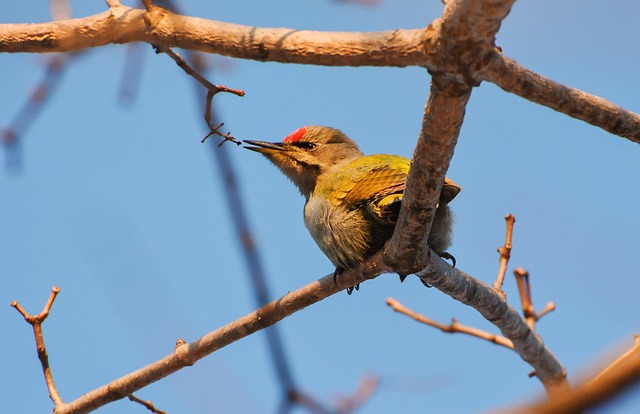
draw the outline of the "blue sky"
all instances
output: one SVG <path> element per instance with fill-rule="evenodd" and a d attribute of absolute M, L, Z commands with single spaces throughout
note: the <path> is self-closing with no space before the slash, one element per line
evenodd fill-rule
<path fill-rule="evenodd" d="M 63 399 L 69 400 L 170 353 L 177 337 L 190 341 L 255 309 L 253 297 L 211 152 L 215 142 L 199 143 L 203 133 L 202 104 L 195 100 L 193 84 L 167 56 L 155 54 L 148 45 L 138 45 L 140 79 L 134 101 L 124 106 L 117 100 L 128 46 L 117 45 L 86 52 L 69 64 L 59 87 L 22 140 L 21 169 L 3 168 L 0 174 L 0 344 L 0 401 L 14 413 L 48 412 L 52 408 L 35 352 L 31 330 L 8 304 L 15 299 L 34 314 L 40 311 L 53 284 L 62 288 L 44 331 L 54 375 Z M 496 248 L 504 242 L 504 214 L 513 213 L 517 218 L 510 271 L 505 288 L 512 305 L 519 303 L 511 270 L 516 265 L 530 270 L 536 308 L 554 300 L 558 310 L 540 321 L 537 330 L 574 379 L 605 356 L 623 352 L 640 329 L 637 297 L 640 287 L 638 160 L 638 145 L 484 83 L 473 92 L 449 174 L 464 189 L 452 205 L 457 217 L 453 252 L 461 269 L 490 284 L 498 268 Z M 351 392 L 364 374 L 380 375 L 380 388 L 361 413 L 478 412 L 524 401 L 543 392 L 539 382 L 526 376 L 532 369 L 513 353 L 473 338 L 445 335 L 392 312 L 384 303 L 387 296 L 444 323 L 454 317 L 466 324 L 493 330 L 476 312 L 411 278 L 401 285 L 393 274 L 365 283 L 356 295 L 338 294 L 279 323 L 297 384 L 324 403 Z M 279 140 L 301 125 L 318 124 L 339 127 L 358 142 L 365 153 L 412 154 L 428 91 L 429 75 L 421 68 L 333 68 L 253 62 L 210 56 L 214 82 L 247 91 L 244 98 L 227 95 L 214 99 L 222 119 L 238 139 Z M 496 38 L 504 53 L 545 76 L 603 97 L 636 112 L 640 111 L 638 2 L 547 1 L 517 2 Z M 226 144 L 235 168 L 274 297 L 334 271 L 305 230 L 302 219 L 303 199 L 283 175 L 257 154 Z M 273 413 L 281 399 L 262 333 L 244 339 L 137 393 L 170 413 Z M 319 1 L 182 2 L 186 14 L 249 25 L 319 30 L 364 31 L 422 27 L 442 12 L 440 1 L 382 1 L 376 8 Z M 48 56 L 22 54 L 0 55 L 0 125 L 7 126 L 39 79 Z M 49 21 L 48 2 L 3 1 L 0 7 L 1 22 Z M 623 413 L 640 411 L 640 399 L 636 394 L 595 412 Z M 104 2 L 74 2 L 74 17 L 104 11 Z M 141 413 L 142 408 L 123 400 L 101 409 L 100 413 Z"/>

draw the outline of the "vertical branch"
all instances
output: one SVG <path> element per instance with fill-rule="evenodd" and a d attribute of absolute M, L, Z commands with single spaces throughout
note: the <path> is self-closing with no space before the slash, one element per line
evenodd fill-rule
<path fill-rule="evenodd" d="M 498 251 L 500 255 L 499 263 L 499 268 L 497 276 L 493 286 L 494 289 L 504 296 L 502 288 L 509 260 L 512 247 L 512 239 L 513 229 L 515 222 L 515 218 L 512 214 L 508 214 L 505 216 L 506 224 L 506 231 L 505 244 L 499 247 Z"/>
<path fill-rule="evenodd" d="M 519 267 L 514 270 L 517 283 L 523 311 L 525 321 L 532 331 L 535 329 L 535 323 L 542 317 L 555 309 L 555 305 L 552 301 L 547 303 L 541 312 L 537 313 L 536 314 L 532 299 L 531 287 L 529 279 L 529 272 Z"/>

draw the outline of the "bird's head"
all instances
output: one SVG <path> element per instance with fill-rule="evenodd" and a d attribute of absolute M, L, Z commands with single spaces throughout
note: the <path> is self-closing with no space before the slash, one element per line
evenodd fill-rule
<path fill-rule="evenodd" d="M 304 126 L 289 134 L 282 142 L 269 142 L 245 140 L 245 148 L 263 154 L 285 174 L 299 189 L 307 199 L 313 191 L 318 181 L 324 174 L 331 173 L 350 162 L 363 156 L 356 143 L 350 139 L 338 129 L 321 126 Z"/>

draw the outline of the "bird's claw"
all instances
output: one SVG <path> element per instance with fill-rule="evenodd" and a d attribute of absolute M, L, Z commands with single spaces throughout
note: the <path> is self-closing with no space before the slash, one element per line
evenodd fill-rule
<path fill-rule="evenodd" d="M 359 284 L 357 284 L 353 286 L 346 289 L 348 295 L 351 295 L 355 289 L 357 292 L 359 289 Z"/>
<path fill-rule="evenodd" d="M 456 261 L 455 257 L 448 252 L 441 252 L 443 253 L 439 253 L 439 256 L 444 259 L 447 260 L 451 260 L 452 264 L 452 268 L 455 268 L 456 266 Z"/>
<path fill-rule="evenodd" d="M 333 276 L 333 280 L 334 284 L 337 284 L 337 278 L 338 276 L 344 269 L 340 267 L 337 267 L 334 272 Z M 359 291 L 359 284 L 357 284 L 353 286 L 346 289 L 348 295 L 352 294 L 354 290 Z"/>

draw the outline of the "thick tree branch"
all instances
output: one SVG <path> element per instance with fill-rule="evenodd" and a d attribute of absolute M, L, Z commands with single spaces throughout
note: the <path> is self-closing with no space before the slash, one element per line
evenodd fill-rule
<path fill-rule="evenodd" d="M 414 153 L 403 198 L 401 211 L 392 240 L 385 247 L 385 257 L 388 263 L 397 272 L 402 275 L 412 274 L 425 267 L 428 260 L 429 251 L 424 251 L 420 247 L 425 245 L 429 234 L 439 196 L 453 153 L 464 117 L 465 107 L 470 96 L 471 88 L 461 84 L 441 79 L 434 75 L 423 121 L 422 130 Z"/>
<path fill-rule="evenodd" d="M 252 60 L 337 66 L 408 66 L 423 65 L 430 60 L 425 52 L 424 41 L 434 34 L 431 28 L 361 33 L 308 31 L 285 28 L 260 28 L 174 14 L 160 7 L 154 7 L 150 12 L 121 6 L 99 14 L 83 18 L 50 23 L 20 24 L 0 24 L 0 52 L 29 52 L 34 53 L 65 52 L 113 44 L 140 41 L 163 47 L 176 47 Z"/>
<path fill-rule="evenodd" d="M 513 93 L 533 102 L 540 104 L 603 129 L 613 134 L 626 138 L 635 143 L 640 143 L 640 115 L 627 110 L 605 99 L 559 83 L 544 77 L 520 65 L 513 60 L 497 52 L 492 54 L 491 58 L 488 64 L 484 66 L 478 76 L 483 79 L 494 83 L 504 90 Z"/>
<path fill-rule="evenodd" d="M 604 129 L 609 132 L 640 143 L 640 116 L 599 97 L 565 86 L 526 69 L 494 50 L 493 41 L 501 20 L 509 13 L 513 0 L 449 0 L 447 4 L 444 16 L 421 29 L 374 32 L 324 32 L 279 28 L 258 28 L 174 14 L 160 7 L 153 8 L 151 12 L 115 4 L 110 10 L 90 17 L 46 23 L 0 25 L 0 52 L 28 52 L 32 53 L 65 52 L 107 45 L 140 41 L 164 47 L 175 47 L 252 60 L 334 66 L 420 66 L 428 68 L 432 74 L 446 74 L 471 85 L 476 85 L 483 80 L 495 83 L 503 89 Z"/>

